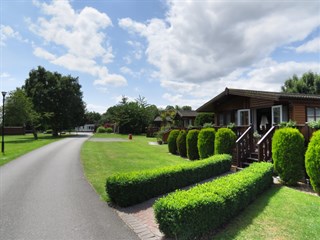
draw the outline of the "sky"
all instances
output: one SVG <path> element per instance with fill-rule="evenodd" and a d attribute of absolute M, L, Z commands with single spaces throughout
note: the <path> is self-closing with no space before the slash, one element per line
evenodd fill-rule
<path fill-rule="evenodd" d="M 79 78 L 87 110 L 103 113 L 110 107 L 116 105 L 124 95 L 132 101 L 143 96 L 149 103 L 163 108 L 168 105 L 191 106 L 194 110 L 223 91 L 226 87 L 272 91 L 281 91 L 281 87 L 286 80 L 294 75 L 301 76 L 304 72 L 312 71 L 320 74 L 320 1 L 276 0 L 198 0 L 49 0 L 0 0 L 1 49 L 0 62 L 1 91 L 10 92 L 23 85 L 31 70 L 41 66 L 50 71 Z"/>

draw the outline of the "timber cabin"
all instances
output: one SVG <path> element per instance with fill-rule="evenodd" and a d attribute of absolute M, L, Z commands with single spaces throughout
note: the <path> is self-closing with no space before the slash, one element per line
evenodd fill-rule
<path fill-rule="evenodd" d="M 198 115 L 198 113 L 197 111 L 187 110 L 178 110 L 174 118 L 176 121 L 177 126 L 180 127 L 188 128 L 188 126 L 193 125 L 194 125 L 196 116 Z"/>
<path fill-rule="evenodd" d="M 312 134 L 312 130 L 307 126 L 307 122 L 320 120 L 320 95 L 289 93 L 271 92 L 251 90 L 235 89 L 227 89 L 197 109 L 197 112 L 214 112 L 215 122 L 215 128 L 224 127 L 231 123 L 235 123 L 238 137 L 236 144 L 236 151 L 234 155 L 234 159 L 235 163 L 238 167 L 242 167 L 254 161 L 272 161 L 271 144 L 271 140 L 274 132 L 280 122 L 286 122 L 290 120 L 295 121 L 297 127 L 305 137 L 307 144 Z M 261 139 L 254 145 L 253 134 L 255 131 L 262 135 Z"/>

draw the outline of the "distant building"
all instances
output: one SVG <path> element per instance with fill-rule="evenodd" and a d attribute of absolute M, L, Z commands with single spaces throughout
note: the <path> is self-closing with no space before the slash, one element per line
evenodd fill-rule
<path fill-rule="evenodd" d="M 75 130 L 77 132 L 94 132 L 95 128 L 95 124 L 85 124 L 84 126 L 76 127 Z"/>

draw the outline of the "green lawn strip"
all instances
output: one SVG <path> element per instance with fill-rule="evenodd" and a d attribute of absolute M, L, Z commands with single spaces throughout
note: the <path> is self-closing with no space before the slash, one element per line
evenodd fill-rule
<path fill-rule="evenodd" d="M 28 134 L 24 135 L 10 136 L 5 136 L 5 150 L 4 154 L 0 153 L 0 166 L 1 166 L 31 151 L 58 140 L 64 137 L 70 135 L 65 135 L 61 137 L 52 137 L 51 135 L 43 134 L 38 134 L 38 140 L 34 140 L 34 138 L 32 134 Z"/>
<path fill-rule="evenodd" d="M 133 136 L 133 139 L 127 142 L 95 142 L 87 141 L 83 146 L 81 153 L 81 157 L 84 168 L 85 175 L 89 181 L 104 201 L 109 201 L 105 190 L 106 178 L 115 173 L 137 171 L 174 165 L 186 162 L 187 160 L 175 155 L 168 154 L 168 145 L 151 145 L 147 142 L 156 142 L 156 138 L 147 138 L 144 136 Z M 128 139 L 128 135 L 110 134 L 95 134 L 94 137 L 113 138 L 119 138 Z"/>
<path fill-rule="evenodd" d="M 320 235 L 320 226 L 319 222 L 320 216 L 320 198 L 316 196 L 308 194 L 286 187 L 274 186 L 260 197 L 227 225 L 216 235 L 212 239 L 282 239 L 294 240 L 307 239 L 317 239 Z"/>

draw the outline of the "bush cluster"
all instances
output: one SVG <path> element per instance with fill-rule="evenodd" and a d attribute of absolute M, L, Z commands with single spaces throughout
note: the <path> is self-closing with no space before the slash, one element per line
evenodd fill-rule
<path fill-rule="evenodd" d="M 214 114 L 212 113 L 200 113 L 196 116 L 195 121 L 195 126 L 202 126 L 206 123 L 213 123 L 214 121 Z"/>
<path fill-rule="evenodd" d="M 239 172 L 225 176 L 210 182 L 202 184 L 188 190 L 179 190 L 170 194 L 166 197 L 158 199 L 153 207 L 160 230 L 167 236 L 177 239 L 191 239 L 204 233 L 220 226 L 225 223 L 237 214 L 251 202 L 255 199 L 257 195 L 261 193 L 271 185 L 273 181 L 272 176 L 272 164 L 263 162 L 264 163 L 255 163 L 243 170 Z"/>
<path fill-rule="evenodd" d="M 177 138 L 177 143 L 176 141 L 177 146 L 177 150 L 180 156 L 183 157 L 187 157 L 186 143 L 186 139 L 187 133 L 185 130 L 181 130 Z"/>
<path fill-rule="evenodd" d="M 283 128 L 275 131 L 272 141 L 272 155 L 274 163 L 274 167 L 283 182 L 288 185 L 292 185 L 296 184 L 298 180 L 302 178 L 304 174 L 304 154 L 305 150 L 304 143 L 304 138 L 302 134 L 297 129 L 289 128 Z"/>
<path fill-rule="evenodd" d="M 113 133 L 113 129 L 109 127 L 107 128 L 106 129 L 106 133 Z"/>
<path fill-rule="evenodd" d="M 198 142 L 197 142 L 200 159 L 204 159 L 214 154 L 214 150 L 215 134 L 215 129 L 211 128 L 205 128 L 200 131 L 198 137 Z"/>
<path fill-rule="evenodd" d="M 133 205 L 142 202 L 151 198 L 198 182 L 221 174 L 230 170 L 231 164 L 231 155 L 216 155 L 203 161 L 191 162 L 175 166 L 151 170 L 135 172 L 115 174 L 107 178 L 106 185 L 106 190 L 112 202 L 122 207 Z"/>
<path fill-rule="evenodd" d="M 177 153 L 177 146 L 176 141 L 179 134 L 180 130 L 171 130 L 170 134 L 169 134 L 167 142 L 168 142 L 168 149 L 170 153 L 175 154 Z"/>
<path fill-rule="evenodd" d="M 305 163 L 306 171 L 310 179 L 311 184 L 315 192 L 317 192 L 320 196 L 320 129 L 313 134 L 313 135 L 308 146 L 307 153 L 306 151 L 305 158 Z"/>
<path fill-rule="evenodd" d="M 199 159 L 198 147 L 197 146 L 199 130 L 195 129 L 191 130 L 189 130 L 186 138 L 187 154 L 187 156 L 189 160 L 195 160 Z"/>
<path fill-rule="evenodd" d="M 233 150 L 235 146 L 236 140 L 237 139 L 236 135 L 231 129 L 227 128 L 219 128 L 215 136 L 215 151 L 214 149 L 215 154 L 224 154 L 224 153 L 228 154 L 232 154 Z"/>
<path fill-rule="evenodd" d="M 98 133 L 106 133 L 106 128 L 102 126 L 99 126 L 96 131 Z"/>

